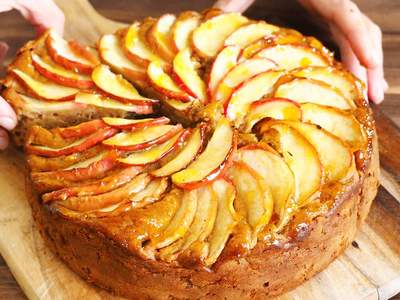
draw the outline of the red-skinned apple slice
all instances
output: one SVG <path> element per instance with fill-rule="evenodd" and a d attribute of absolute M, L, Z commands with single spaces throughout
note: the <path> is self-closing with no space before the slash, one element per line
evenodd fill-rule
<path fill-rule="evenodd" d="M 259 132 L 263 135 L 263 140 L 273 145 L 276 150 L 282 154 L 285 161 L 293 173 L 295 180 L 295 203 L 299 206 L 306 204 L 308 199 L 315 193 L 320 190 L 323 178 L 322 167 L 317 151 L 307 140 L 307 139 L 296 130 L 288 125 L 273 123 L 269 121 L 265 122 L 263 121 L 259 128 Z M 307 173 L 307 177 L 303 175 Z"/>
<path fill-rule="evenodd" d="M 58 133 L 65 139 L 74 138 L 80 138 L 91 134 L 95 132 L 100 129 L 108 127 L 102 120 L 94 120 L 86 122 L 85 122 L 75 126 L 66 127 L 64 128 L 58 128 L 51 130 Z"/>
<path fill-rule="evenodd" d="M 196 62 L 192 61 L 190 48 L 184 48 L 178 52 L 173 61 L 173 72 L 175 80 L 182 89 L 183 90 L 192 96 L 198 99 L 202 102 L 206 102 L 207 98 L 206 85 L 202 78 L 199 75 L 196 69 Z"/>
<path fill-rule="evenodd" d="M 161 144 L 151 147 L 150 149 L 146 149 L 138 152 L 134 152 L 128 155 L 127 157 L 118 159 L 118 161 L 124 164 L 133 165 L 144 165 L 157 162 L 163 158 L 174 150 L 181 148 L 184 142 L 187 138 L 190 133 L 190 129 L 188 129 L 177 133 L 168 140 Z"/>
<path fill-rule="evenodd" d="M 132 130 L 132 131 L 139 128 L 152 127 L 150 126 L 163 125 L 168 124 L 171 120 L 166 117 L 153 118 L 141 119 L 128 119 L 120 118 L 106 117 L 102 119 L 104 123 L 112 127 L 125 130 Z"/>
<path fill-rule="evenodd" d="M 236 87 L 246 80 L 260 73 L 273 69 L 275 69 L 277 65 L 273 61 L 266 59 L 249 59 L 239 64 L 232 68 L 220 82 L 217 86 L 215 92 L 213 96 L 213 101 L 224 103 L 229 99 Z"/>
<path fill-rule="evenodd" d="M 94 182 L 87 184 L 83 184 L 71 187 L 64 188 L 60 190 L 54 191 L 43 195 L 42 198 L 45 204 L 52 201 L 61 201 L 73 196 L 88 196 L 106 193 L 122 186 L 129 182 L 143 170 L 143 167 L 133 166 L 122 169 L 116 173 L 103 178 Z"/>
<path fill-rule="evenodd" d="M 233 204 L 236 197 L 236 193 L 235 188 L 232 183 L 222 179 L 220 179 L 213 182 L 212 187 L 216 195 L 218 204 L 216 220 L 212 232 L 208 238 L 209 246 L 209 250 L 207 258 L 205 259 L 205 263 L 208 267 L 214 264 L 222 252 L 229 237 L 231 235 L 238 220 L 238 216 L 234 209 Z"/>
<path fill-rule="evenodd" d="M 190 46 L 190 42 L 191 32 L 199 26 L 201 19 L 201 15 L 196 12 L 192 11 L 187 11 L 180 14 L 173 25 L 171 30 L 172 34 L 172 40 L 175 47 L 175 51 L 177 52 L 189 46 Z"/>
<path fill-rule="evenodd" d="M 182 188 L 188 189 L 192 189 L 208 183 L 223 175 L 227 168 L 231 163 L 232 157 L 236 150 L 237 142 L 237 136 L 235 131 L 227 118 L 221 118 L 218 122 L 212 135 L 204 151 L 186 168 L 181 171 L 176 173 L 171 176 L 173 183 Z"/>
<path fill-rule="evenodd" d="M 208 92 L 209 100 L 215 93 L 216 88 L 221 81 L 232 68 L 237 64 L 237 60 L 241 50 L 238 46 L 233 45 L 226 47 L 220 51 L 212 64 L 211 70 L 208 77 Z"/>
<path fill-rule="evenodd" d="M 345 98 L 341 92 L 333 88 L 329 85 L 324 82 L 312 79 L 302 78 L 295 78 L 290 81 L 283 83 L 277 87 L 274 93 L 274 96 L 293 100 L 299 103 L 303 103 L 307 102 L 330 106 L 335 107 L 342 109 L 350 109 L 354 107 L 354 103 L 349 99 Z"/>
<path fill-rule="evenodd" d="M 225 14 L 221 14 L 213 17 L 204 22 L 198 27 L 193 31 L 192 37 L 192 41 L 194 48 L 199 55 L 205 58 L 211 58 L 215 56 L 223 47 L 225 39 L 233 32 L 238 28 L 244 24 L 248 22 L 248 19 L 241 15 L 236 13 L 229 13 Z"/>
<path fill-rule="evenodd" d="M 159 62 L 153 62 L 149 64 L 147 70 L 147 74 L 151 84 L 153 88 L 162 94 L 169 98 L 180 100 L 185 102 L 189 102 L 193 100 L 191 96 L 180 88 L 175 82 L 163 69 Z"/>
<path fill-rule="evenodd" d="M 266 71 L 255 76 L 242 83 L 233 93 L 228 101 L 225 106 L 225 113 L 228 118 L 235 123 L 236 126 L 240 126 L 242 122 L 248 111 L 250 104 L 271 93 L 275 84 L 279 78 L 283 75 L 283 71 Z"/>
<path fill-rule="evenodd" d="M 72 71 L 63 68 L 48 61 L 46 61 L 36 54 L 32 54 L 32 61 L 33 65 L 38 72 L 43 76 L 50 80 L 62 85 L 74 88 L 85 89 L 89 89 L 95 86 L 90 77 L 85 75 L 81 75 Z"/>
<path fill-rule="evenodd" d="M 282 98 L 265 98 L 251 103 L 245 118 L 244 132 L 250 132 L 255 124 L 261 120 L 265 118 L 270 118 L 278 120 L 288 120 L 297 121 L 301 120 L 302 113 L 299 104 L 295 102 L 288 99 Z"/>
<path fill-rule="evenodd" d="M 50 31 L 46 39 L 46 46 L 49 54 L 52 59 L 57 63 L 68 69 L 72 70 L 76 70 L 84 74 L 90 74 L 92 70 L 98 63 L 98 61 L 88 59 L 88 57 L 91 57 L 90 53 L 84 56 L 77 53 L 78 44 L 75 42 L 73 46 L 59 36 L 54 31 Z M 83 45 L 78 47 L 83 51 L 85 51 Z"/>
<path fill-rule="evenodd" d="M 44 156 L 49 157 L 54 157 L 71 154 L 76 152 L 80 152 L 92 147 L 101 142 L 115 135 L 119 131 L 111 127 L 101 129 L 86 137 L 79 139 L 75 141 L 71 144 L 64 147 L 58 148 L 52 148 L 43 146 L 28 144 L 25 147 L 26 153 L 31 154 L 35 154 Z"/>
<path fill-rule="evenodd" d="M 172 61 L 175 55 L 175 48 L 172 42 L 170 33 L 173 25 L 176 19 L 176 17 L 172 14 L 165 14 L 158 19 L 153 25 L 147 33 L 147 39 L 152 49 L 155 49 L 158 55 L 164 59 L 168 62 Z"/>
<path fill-rule="evenodd" d="M 225 41 L 225 45 L 235 45 L 239 46 L 243 48 L 256 41 L 262 38 L 270 35 L 275 32 L 279 30 L 279 27 L 272 25 L 262 21 L 258 22 L 246 24 L 240 27 L 229 36 L 227 38 Z"/>
<path fill-rule="evenodd" d="M 326 106 L 310 103 L 303 103 L 301 105 L 303 121 L 312 123 L 320 126 L 324 129 L 338 137 L 349 145 L 352 149 L 354 151 L 362 149 L 366 146 L 367 141 L 366 134 L 357 120 L 351 112 L 346 112 L 333 107 Z"/>
<path fill-rule="evenodd" d="M 50 82 L 46 82 L 40 81 L 32 77 L 28 74 L 18 69 L 12 69 L 11 71 L 22 84 L 35 96 L 42 99 L 52 101 L 63 101 L 72 100 L 79 91 L 78 89 L 64 86 L 60 85 Z"/>
<path fill-rule="evenodd" d="M 296 44 L 287 44 L 283 45 L 276 45 L 263 49 L 256 53 L 254 57 L 258 57 L 271 59 L 278 64 L 281 69 L 289 70 L 301 67 L 314 66 L 328 66 L 329 64 L 326 58 L 315 49 L 307 46 Z"/>
<path fill-rule="evenodd" d="M 113 70 L 124 75 L 127 79 L 133 82 L 139 80 L 137 81 L 142 81 L 147 80 L 146 69 L 131 62 L 124 54 L 119 44 L 119 39 L 114 35 L 110 34 L 108 35 L 104 35 L 100 40 L 98 44 L 98 48 L 101 59 L 106 64 L 110 65 Z"/>
<path fill-rule="evenodd" d="M 92 74 L 92 78 L 97 87 L 102 91 L 108 96 L 116 99 L 122 101 L 140 105 L 147 104 L 153 104 L 158 102 L 158 101 L 141 96 L 131 83 L 126 80 L 119 74 L 117 75 L 110 71 L 109 67 L 104 65 L 100 64 L 93 70 Z"/>
<path fill-rule="evenodd" d="M 122 132 L 117 134 L 111 138 L 104 141 L 103 142 L 104 145 L 118 149 L 128 151 L 136 151 L 140 150 L 156 145 L 158 145 L 168 140 L 178 132 L 182 130 L 182 126 L 179 124 L 177 125 L 162 125 L 154 126 L 143 128 L 130 132 Z"/>
<path fill-rule="evenodd" d="M 173 174 L 181 170 L 187 166 L 192 162 L 201 150 L 205 142 L 205 134 L 206 128 L 205 124 L 193 130 L 193 132 L 183 147 L 181 151 L 171 160 L 165 164 L 160 168 L 151 172 L 152 175 L 159 177 L 168 176 Z"/>
<path fill-rule="evenodd" d="M 169 185 L 169 183 L 168 178 L 158 178 L 156 179 L 152 178 L 152 181 L 148 184 L 146 188 L 135 195 L 129 200 L 131 201 L 130 206 L 133 208 L 140 208 L 157 201 L 161 198 L 162 194 L 166 191 Z"/>

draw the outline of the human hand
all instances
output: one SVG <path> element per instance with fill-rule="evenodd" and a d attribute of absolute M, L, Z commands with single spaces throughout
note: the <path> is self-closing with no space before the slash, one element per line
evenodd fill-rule
<path fill-rule="evenodd" d="M 60 9 L 50 0 L 0 0 L 0 13 L 14 9 L 16 9 L 36 28 L 38 35 L 48 28 L 52 28 L 61 34 L 63 33 L 64 21 L 65 20 L 64 15 Z M 8 130 L 12 130 L 17 124 L 17 118 L 15 113 L 9 104 L 0 96 L 0 150 L 6 149 L 9 139 L 7 132 Z M 8 48 L 7 44 L 3 42 L 0 42 L 0 62 L 2 62 L 7 52 Z"/>
<path fill-rule="evenodd" d="M 382 102 L 384 98 L 384 92 L 389 86 L 384 78 L 383 65 L 382 34 L 380 28 L 358 9 L 357 5 L 353 2 L 349 0 L 299 0 L 299 3 L 312 13 L 320 17 L 323 21 L 327 23 L 332 34 L 333 38 L 339 47 L 343 64 L 354 74 L 359 78 L 366 83 L 368 90 L 368 95 L 370 99 L 376 103 Z M 242 12 L 248 8 L 255 0 L 219 0 L 214 5 L 226 11 L 235 11 Z"/>

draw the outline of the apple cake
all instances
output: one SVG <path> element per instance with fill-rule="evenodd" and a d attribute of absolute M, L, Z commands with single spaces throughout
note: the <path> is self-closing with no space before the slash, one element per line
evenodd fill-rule
<path fill-rule="evenodd" d="M 72 270 L 88 281 L 115 294 L 135 299 L 261 299 L 288 291 L 322 270 L 347 247 L 367 214 L 377 190 L 378 164 L 377 140 L 372 115 L 360 81 L 347 71 L 316 38 L 303 36 L 296 31 L 249 19 L 237 13 L 225 13 L 212 9 L 202 13 L 192 12 L 144 19 L 114 33 L 102 36 L 94 48 L 86 47 L 74 41 L 67 42 L 51 31 L 24 46 L 8 70 L 3 95 L 17 111 L 20 122 L 16 132 L 16 141 L 23 141 L 28 169 L 27 190 L 34 217 L 45 241 Z"/>

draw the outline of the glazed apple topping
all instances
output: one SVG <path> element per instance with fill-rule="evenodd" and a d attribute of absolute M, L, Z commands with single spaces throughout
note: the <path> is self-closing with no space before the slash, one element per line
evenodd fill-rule
<path fill-rule="evenodd" d="M 158 19 L 151 27 L 147 33 L 147 39 L 151 47 L 155 50 L 157 54 L 168 62 L 170 62 L 173 60 L 175 53 L 175 48 L 173 45 L 172 40 L 170 34 L 171 29 L 176 19 L 175 15 L 169 14 L 165 14 Z"/>
<path fill-rule="evenodd" d="M 136 130 L 134 129 L 149 127 L 157 125 L 164 125 L 170 123 L 170 119 L 166 117 L 153 118 L 137 119 L 114 118 L 112 117 L 104 117 L 102 120 L 104 123 L 112 127 L 120 129 L 129 130 Z"/>
<path fill-rule="evenodd" d="M 199 13 L 192 11 L 187 11 L 180 14 L 173 25 L 171 29 L 172 36 L 172 40 L 175 47 L 175 51 L 177 52 L 189 46 L 190 46 L 190 38 L 192 33 L 200 24 L 201 20 L 201 16 Z"/>

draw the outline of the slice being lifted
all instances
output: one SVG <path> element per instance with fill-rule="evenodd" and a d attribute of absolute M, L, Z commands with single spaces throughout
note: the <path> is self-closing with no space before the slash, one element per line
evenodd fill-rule
<path fill-rule="evenodd" d="M 141 119 L 130 119 L 118 118 L 106 117 L 104 118 L 103 119 L 104 123 L 112 127 L 125 130 L 132 130 L 132 131 L 139 128 L 151 127 L 152 126 L 168 124 L 171 121 L 166 117 L 153 118 Z"/>
<path fill-rule="evenodd" d="M 175 47 L 175 51 L 177 52 L 189 46 L 190 46 L 190 40 L 191 34 L 199 25 L 201 21 L 201 16 L 199 13 L 192 11 L 187 11 L 180 14 L 173 25 L 171 30 L 172 32 L 172 37 L 173 43 Z"/>
<path fill-rule="evenodd" d="M 168 62 L 172 61 L 175 55 L 175 48 L 173 45 L 172 40 L 170 34 L 171 28 L 175 21 L 176 17 L 171 14 L 166 14 L 157 19 L 157 20 L 152 26 L 147 33 L 147 39 L 152 49 L 155 49 L 156 53 Z"/>

